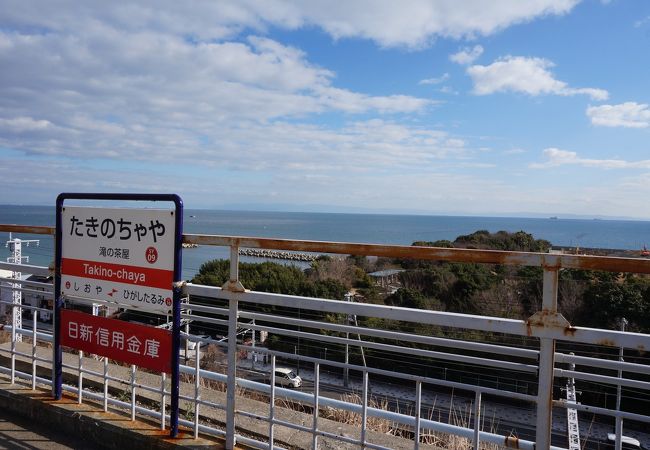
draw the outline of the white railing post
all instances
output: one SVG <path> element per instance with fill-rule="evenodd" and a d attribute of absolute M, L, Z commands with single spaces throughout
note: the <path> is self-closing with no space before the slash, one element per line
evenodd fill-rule
<path fill-rule="evenodd" d="M 421 390 L 422 384 L 420 380 L 416 381 L 415 408 L 415 424 L 414 447 L 415 450 L 419 449 L 420 445 L 421 416 Z"/>
<path fill-rule="evenodd" d="M 615 433 L 616 437 L 615 442 L 615 450 L 622 450 L 622 437 L 623 423 L 622 418 L 618 415 L 615 422 Z M 621 405 L 622 387 L 619 383 L 617 386 L 616 411 L 620 411 Z M 620 325 L 621 331 L 625 331 L 625 327 L 628 323 L 625 318 L 621 318 Z M 622 362 L 624 361 L 624 348 L 621 346 L 619 349 L 619 361 Z M 618 369 L 618 379 L 622 378 L 623 373 L 622 369 Z"/>
<path fill-rule="evenodd" d="M 319 407 L 320 385 L 320 366 L 318 362 L 314 362 L 314 404 L 312 430 L 312 449 L 317 450 L 318 448 L 318 425 Z"/>
<path fill-rule="evenodd" d="M 474 450 L 479 450 L 480 444 L 481 408 L 481 391 L 477 390 L 475 393 L 474 414 L 474 433 L 473 446 Z"/>
<path fill-rule="evenodd" d="M 103 380 L 104 384 L 103 401 L 103 406 L 104 412 L 108 412 L 108 393 L 109 387 L 108 372 L 109 368 L 108 357 L 104 357 Z"/>
<path fill-rule="evenodd" d="M 165 430 L 166 418 L 166 394 L 165 390 L 166 386 L 166 374 L 164 371 L 161 376 L 161 430 Z"/>
<path fill-rule="evenodd" d="M 136 366 L 132 364 L 131 369 L 131 376 L 130 380 L 131 390 L 131 420 L 135 422 L 136 414 Z"/>
<path fill-rule="evenodd" d="M 555 339 L 544 338 L 540 338 L 540 346 L 538 378 L 537 414 L 536 425 L 536 448 L 542 449 L 546 449 L 550 448 L 551 442 L 553 385 L 554 365 L 555 343 Z M 554 316 L 557 312 L 558 287 L 559 275 L 558 268 L 554 267 L 544 267 L 543 278 L 543 302 L 542 309 L 546 316 Z"/>
<path fill-rule="evenodd" d="M 32 325 L 32 390 L 36 390 L 37 363 L 36 365 L 37 341 L 37 330 L 38 314 L 38 310 L 33 310 L 32 317 L 33 322 Z"/>
<path fill-rule="evenodd" d="M 197 340 L 195 350 L 195 385 L 194 400 L 195 404 L 194 411 L 194 438 L 197 439 L 199 435 L 199 426 L 200 404 L 200 361 L 201 353 L 200 346 L 201 342 Z"/>
<path fill-rule="evenodd" d="M 367 426 L 367 420 L 368 398 L 369 376 L 367 369 L 363 373 L 363 384 L 362 401 L 361 434 L 361 445 L 364 449 L 366 444 Z"/>
<path fill-rule="evenodd" d="M 226 430 L 226 449 L 230 450 L 234 449 L 236 443 L 235 432 L 235 414 L 236 392 L 237 339 L 238 315 L 238 299 L 229 299 L 228 350 L 227 359 L 228 363 L 227 378 Z M 244 290 L 238 278 L 239 248 L 237 245 L 232 245 L 230 251 L 230 279 L 223 288 L 231 291 L 240 292 Z"/>
<path fill-rule="evenodd" d="M 11 331 L 11 376 L 10 374 L 11 380 L 11 384 L 15 384 L 16 370 L 16 349 L 17 333 L 16 326 L 12 324 Z M 16 306 L 11 305 L 13 315 L 15 313 Z"/>
<path fill-rule="evenodd" d="M 83 392 L 83 355 L 84 355 L 83 351 L 79 350 L 78 357 L 78 404 L 82 404 Z"/>
<path fill-rule="evenodd" d="M 274 432 L 275 410 L 275 377 L 276 357 L 273 353 L 271 356 L 270 387 L 269 412 L 269 449 L 272 450 L 274 446 Z"/>

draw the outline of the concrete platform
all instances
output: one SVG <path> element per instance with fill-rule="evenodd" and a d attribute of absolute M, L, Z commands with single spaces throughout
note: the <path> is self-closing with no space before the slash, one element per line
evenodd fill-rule
<path fill-rule="evenodd" d="M 48 427 L 60 434 L 65 434 L 72 442 L 72 447 L 66 447 L 70 442 L 59 448 L 148 449 L 170 450 L 175 449 L 220 449 L 225 448 L 222 442 L 216 439 L 194 438 L 191 432 L 181 430 L 178 437 L 173 439 L 169 437 L 169 431 L 162 431 L 158 425 L 141 420 L 131 421 L 129 417 L 113 412 L 105 413 L 99 406 L 86 399 L 82 405 L 78 404 L 76 397 L 65 396 L 59 401 L 53 400 L 50 392 L 40 389 L 35 390 L 16 384 L 11 384 L 7 377 L 0 375 L 0 408 L 7 414 L 21 418 L 21 422 L 34 423 L 36 428 L 45 424 L 45 430 L 40 434 L 43 439 L 48 439 L 47 432 Z M 12 438 L 16 441 L 11 445 L 5 445 L 4 448 L 36 448 L 31 445 L 19 445 L 20 439 Z M 41 448 L 57 448 L 45 446 Z M 246 447 L 237 446 L 242 450 Z"/>

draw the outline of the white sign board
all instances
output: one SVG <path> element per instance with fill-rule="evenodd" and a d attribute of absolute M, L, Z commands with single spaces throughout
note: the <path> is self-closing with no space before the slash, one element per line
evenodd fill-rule
<path fill-rule="evenodd" d="M 62 244 L 61 283 L 62 295 L 102 300 L 152 312 L 167 314 L 171 312 L 173 295 L 172 291 L 175 243 L 175 211 L 154 209 L 75 207 L 65 206 L 62 212 Z"/>

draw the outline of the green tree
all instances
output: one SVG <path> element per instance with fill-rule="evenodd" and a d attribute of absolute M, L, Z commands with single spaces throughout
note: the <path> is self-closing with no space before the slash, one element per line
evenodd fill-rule
<path fill-rule="evenodd" d="M 592 283 L 585 293 L 584 301 L 585 305 L 582 315 L 582 319 L 586 325 L 595 327 L 618 328 L 618 322 L 620 318 L 626 318 L 629 323 L 629 329 L 642 332 L 650 332 L 650 302 L 650 288 L 647 282 L 636 279 L 629 279 L 624 281 L 608 282 L 598 282 Z"/>
<path fill-rule="evenodd" d="M 239 278 L 241 282 L 247 289 L 264 292 L 279 293 L 288 295 L 309 296 L 332 299 L 342 299 L 347 290 L 345 285 L 338 280 L 330 279 L 310 280 L 303 271 L 296 267 L 269 262 L 262 263 L 239 263 Z M 198 273 L 191 282 L 195 283 L 214 286 L 222 286 L 229 278 L 229 269 L 230 265 L 228 260 L 213 260 L 203 264 Z"/>
<path fill-rule="evenodd" d="M 401 288 L 394 293 L 385 298 L 385 302 L 387 305 L 410 308 L 423 309 L 427 309 L 427 303 L 425 298 L 419 291 Z"/>

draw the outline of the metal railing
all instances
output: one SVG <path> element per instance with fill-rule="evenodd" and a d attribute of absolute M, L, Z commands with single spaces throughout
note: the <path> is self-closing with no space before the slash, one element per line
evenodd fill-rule
<path fill-rule="evenodd" d="M 650 335 L 573 326 L 558 311 L 559 272 L 563 269 L 581 269 L 650 274 L 650 260 L 642 259 L 306 241 L 184 234 L 184 243 L 230 247 L 230 279 L 222 288 L 186 283 L 183 292 L 189 299 L 182 318 L 224 330 L 221 338 L 186 335 L 181 400 L 185 405 L 180 424 L 192 429 L 196 437 L 200 432 L 224 438 L 228 449 L 240 443 L 259 448 L 280 448 L 289 445 L 317 448 L 321 439 L 343 442 L 365 448 L 420 448 L 435 433 L 458 435 L 478 449 L 479 443 L 531 449 L 562 448 L 568 444 L 553 446 L 554 408 L 565 413 L 567 408 L 620 423 L 649 424 L 650 416 L 605 405 L 570 403 L 554 393 L 554 381 L 560 378 L 626 388 L 650 394 L 650 366 L 635 362 L 624 362 L 607 354 L 583 356 L 556 350 L 556 343 L 641 351 L 650 350 Z M 239 249 L 250 248 L 442 261 L 540 267 L 543 271 L 542 308 L 526 320 L 426 310 L 249 291 L 239 281 Z M 165 376 L 145 373 L 132 366 L 126 368 L 76 352 L 63 358 L 68 379 L 63 389 L 78 396 L 102 403 L 105 410 L 112 406 L 158 419 L 163 429 L 168 421 L 169 381 Z M 6 324 L 3 330 L 12 332 L 10 344 L 1 348 L 9 360 L 9 367 L 0 367 L 0 371 L 36 384 L 51 384 L 51 378 L 38 371 L 50 369 L 52 351 L 38 344 L 51 342 L 52 336 L 37 320 L 42 308 L 5 302 L 5 306 L 33 312 L 32 326 L 18 329 Z M 492 420 L 492 429 L 485 430 L 486 405 L 499 398 L 501 410 L 527 410 L 535 419 L 519 425 L 530 428 L 527 438 L 513 436 Z M 328 357 L 327 348 L 336 348 L 400 358 L 419 364 L 420 370 L 411 370 L 407 365 L 376 365 Z M 285 345 L 252 348 L 240 339 L 242 327 L 252 333 L 264 332 L 279 339 L 311 346 L 312 352 L 303 352 L 299 344 L 292 353 Z M 466 414 L 456 421 L 436 419 L 435 398 L 448 390 L 454 391 Z M 302 368 L 307 387 L 300 390 L 277 386 L 276 368 L 279 364 Z M 53 234 L 53 228 L 0 225 L 0 231 Z M 47 268 L 0 263 L 0 268 L 47 276 Z M 51 284 L 21 281 L 23 291 L 35 290 L 52 298 Z M 403 325 L 397 332 L 370 325 L 380 319 Z M 376 431 L 378 422 L 394 430 L 399 437 L 390 438 Z M 327 418 L 342 417 L 355 424 L 348 429 Z M 447 379 L 447 367 L 456 367 L 463 376 Z M 352 316 L 363 318 L 362 327 L 343 319 Z M 4 289 L 12 289 L 10 277 L 0 279 Z M 16 335 L 32 338 L 30 343 L 17 344 Z M 215 357 L 214 348 L 223 350 L 223 365 Z M 32 366 L 29 371 L 17 369 L 20 360 Z M 444 378 L 427 368 L 444 367 Z M 492 335 L 503 338 L 490 343 L 481 340 Z M 288 428 L 291 442 L 277 433 Z M 450 405 L 446 410 L 450 418 L 457 411 Z M 242 359 L 247 354 L 267 362 Z M 313 347 L 326 350 L 315 357 Z M 350 381 L 351 372 L 353 389 L 343 389 Z M 385 393 L 393 389 L 395 400 Z"/>

